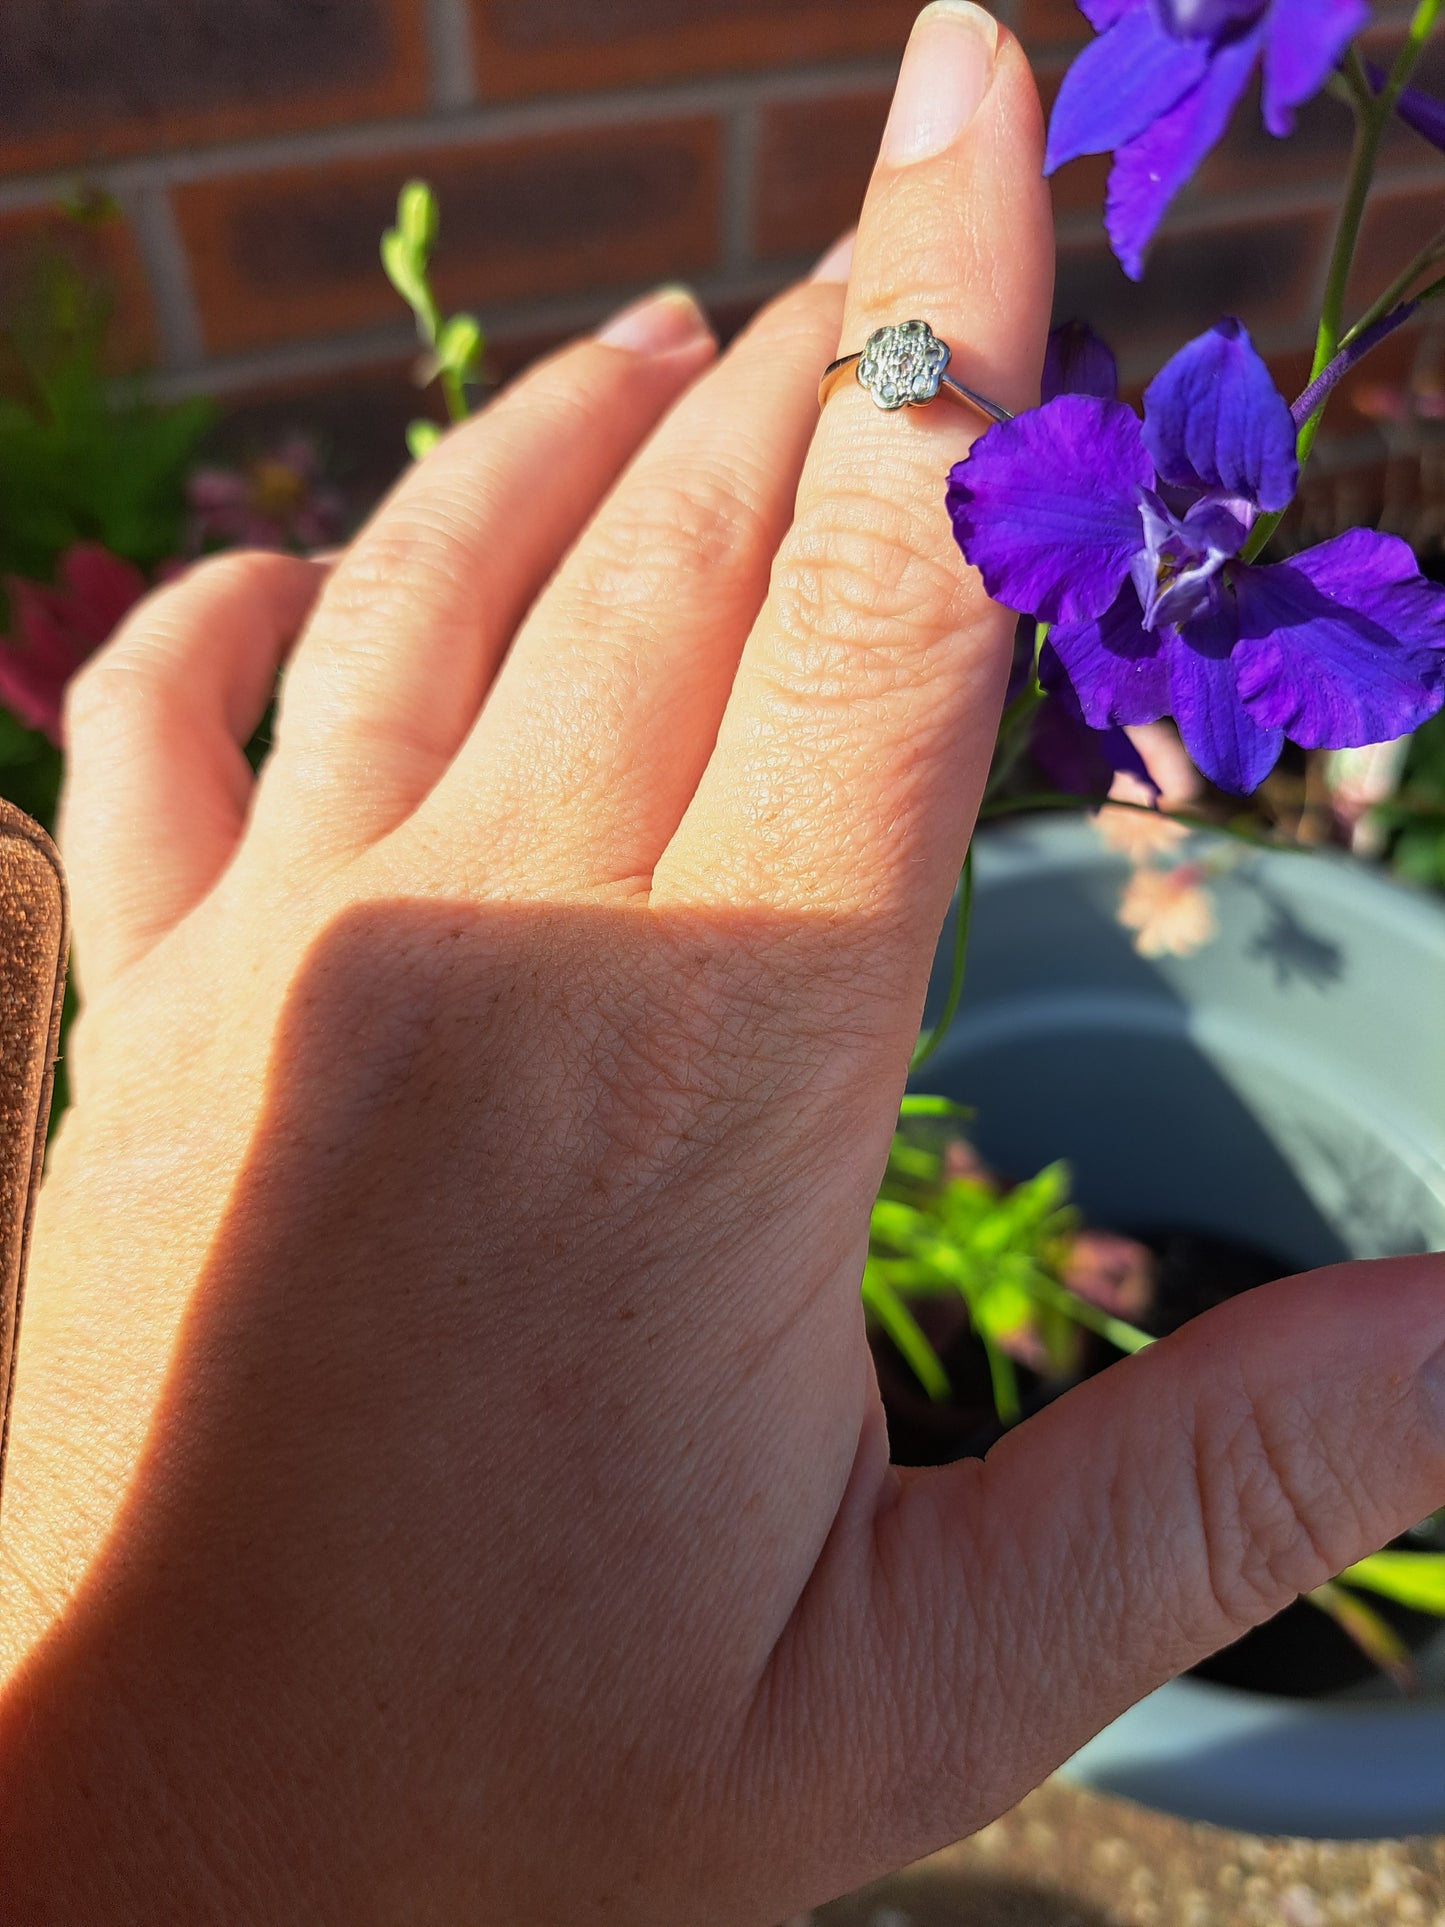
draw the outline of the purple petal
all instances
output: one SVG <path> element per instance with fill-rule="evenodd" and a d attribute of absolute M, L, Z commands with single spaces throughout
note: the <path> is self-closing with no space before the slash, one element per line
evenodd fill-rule
<path fill-rule="evenodd" d="M 1216 45 L 1243 28 L 1253 25 L 1267 9 L 1271 0 L 1159 0 L 1165 24 L 1176 35 L 1204 38 Z"/>
<path fill-rule="evenodd" d="M 1125 585 L 1113 604 L 1099 619 L 1090 622 L 1056 624 L 1048 638 L 1072 684 L 1084 719 L 1097 730 L 1116 724 L 1125 726 L 1157 720 L 1169 710 L 1168 678 L 1160 654 L 1160 639 L 1143 629 L 1137 596 L 1129 583 Z"/>
<path fill-rule="evenodd" d="M 1237 685 L 1237 668 L 1233 656 L 1235 613 L 1226 603 L 1212 622 L 1191 625 L 1187 637 L 1176 631 L 1165 636 L 1163 652 L 1168 671 L 1169 705 L 1184 745 L 1194 763 L 1219 789 L 1244 796 L 1255 791 L 1276 763 L 1285 739 L 1282 728 L 1262 726 L 1243 704 Z"/>
<path fill-rule="evenodd" d="M 1114 253 L 1131 279 L 1141 279 L 1145 252 L 1171 200 L 1222 136 L 1235 107 L 1246 88 L 1263 40 L 1260 28 L 1215 52 L 1200 83 L 1132 140 L 1117 146 L 1109 181 L 1106 208 L 1106 225 Z"/>
<path fill-rule="evenodd" d="M 1142 607 L 1144 626 L 1149 629 L 1177 626 L 1206 614 L 1216 606 L 1222 590 L 1220 576 L 1224 563 L 1238 553 L 1248 533 L 1244 524 L 1219 501 L 1208 497 L 1194 504 L 1181 519 L 1154 490 L 1140 490 L 1139 502 L 1145 545 L 1131 564 L 1131 577 Z"/>
<path fill-rule="evenodd" d="M 1411 318 L 1420 305 L 1418 299 L 1403 302 L 1365 329 L 1346 347 L 1340 350 L 1291 406 L 1291 418 L 1300 429 L 1332 391 L 1345 374 L 1393 332 Z"/>
<path fill-rule="evenodd" d="M 1347 748 L 1391 740 L 1414 729 L 1440 707 L 1445 687 L 1445 591 L 1421 577 L 1410 548 L 1401 539 L 1358 528 L 1280 564 L 1236 570 L 1240 635 L 1237 657 L 1240 693 L 1256 720 L 1280 728 L 1305 748 Z"/>
<path fill-rule="evenodd" d="M 1108 151 L 1133 138 L 1173 106 L 1202 78 L 1209 61 L 1204 42 L 1177 40 L 1164 27 L 1152 3 L 1126 13 L 1081 52 L 1066 73 L 1051 116 L 1045 167 L 1046 174 L 1082 154 Z"/>
<path fill-rule="evenodd" d="M 1407 87 L 1401 91 L 1396 104 L 1396 112 L 1401 119 L 1435 147 L 1445 152 L 1445 104 L 1415 88 Z M 1372 91 L 1378 95 L 1383 89 L 1387 77 L 1384 71 L 1366 60 L 1364 67 Z"/>
<path fill-rule="evenodd" d="M 1039 676 L 1049 698 L 1036 716 L 1029 749 L 1040 769 L 1056 788 L 1084 796 L 1106 796 L 1117 773 L 1126 773 L 1158 794 L 1158 788 L 1139 752 L 1123 729 L 1112 725 L 1096 731 L 1085 722 L 1078 699 L 1052 646 L 1046 644 L 1040 658 Z"/>
<path fill-rule="evenodd" d="M 1240 322 L 1226 319 L 1185 347 L 1167 363 L 1145 392 L 1144 442 L 1165 482 L 1242 498 L 1265 510 L 1283 509 L 1292 498 L 1297 481 L 1296 432 L 1288 407 Z"/>
<path fill-rule="evenodd" d="M 980 570 L 989 594 L 1009 607 L 1051 622 L 1088 620 L 1108 608 L 1143 542 L 1135 491 L 1154 479 L 1137 418 L 1126 405 L 1080 396 L 1064 396 L 988 430 L 951 472 L 947 501 L 956 539 L 966 558 Z"/>
<path fill-rule="evenodd" d="M 1152 0 L 1076 0 L 1079 11 L 1084 15 L 1096 32 L 1103 33 L 1127 13 L 1142 10 L 1152 4 Z"/>
<path fill-rule="evenodd" d="M 1116 400 L 1118 393 L 1118 372 L 1116 359 L 1106 343 L 1083 321 L 1071 320 L 1054 327 L 1049 334 L 1041 383 L 1041 399 L 1046 402 L 1065 394 L 1088 395 L 1105 400 Z"/>
<path fill-rule="evenodd" d="M 1273 0 L 1266 27 L 1267 38 L 1264 63 L 1263 116 L 1268 131 L 1279 138 L 1293 133 L 1294 109 L 1320 91 L 1354 35 L 1366 24 L 1370 12 L 1365 0 Z"/>

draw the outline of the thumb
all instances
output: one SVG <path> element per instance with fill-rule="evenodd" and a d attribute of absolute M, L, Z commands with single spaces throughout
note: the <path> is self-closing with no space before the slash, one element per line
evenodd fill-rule
<path fill-rule="evenodd" d="M 856 1526 L 842 1513 L 820 1573 L 821 1610 L 796 1628 L 804 1646 L 816 1635 L 853 1650 L 838 1672 L 851 1686 L 836 1715 L 845 1730 L 822 1733 L 821 1783 L 846 1800 L 834 1846 L 869 1859 L 868 1873 L 904 1863 L 1002 1813 L 1130 1704 L 1411 1526 L 1445 1500 L 1445 1257 L 1348 1264 L 1281 1282 L 1230 1302 L 1075 1390 L 1004 1439 L 988 1457 L 930 1473 L 889 1473 L 880 1505 Z M 839 1760 L 861 1763 L 866 1785 L 838 1773 Z"/>

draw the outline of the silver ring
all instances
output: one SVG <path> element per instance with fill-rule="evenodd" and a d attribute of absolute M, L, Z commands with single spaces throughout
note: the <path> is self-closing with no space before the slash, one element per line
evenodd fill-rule
<path fill-rule="evenodd" d="M 830 362 L 819 385 L 819 407 L 823 406 L 850 372 L 880 410 L 891 412 L 904 407 L 925 407 L 941 395 L 968 405 L 998 424 L 1012 419 L 1012 413 L 946 374 L 952 351 L 924 321 L 915 319 L 881 327 L 873 332 L 862 350 Z"/>

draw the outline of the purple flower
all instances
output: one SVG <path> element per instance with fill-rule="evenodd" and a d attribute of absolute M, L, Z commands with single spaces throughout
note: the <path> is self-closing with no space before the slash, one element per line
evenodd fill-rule
<path fill-rule="evenodd" d="M 948 501 L 958 542 L 995 599 L 1053 625 L 1049 637 L 1090 727 L 1129 726 L 1172 715 L 1194 763 L 1221 788 L 1244 795 L 1256 788 L 1274 765 L 1286 736 L 1306 748 L 1343 748 L 1392 739 L 1417 727 L 1445 700 L 1445 591 L 1424 580 L 1403 540 L 1357 529 L 1274 566 L 1246 565 L 1237 560 L 1257 513 L 1284 508 L 1296 486 L 1295 422 L 1240 323 L 1226 320 L 1176 354 L 1146 390 L 1143 422 L 1123 403 L 1067 394 L 989 430 L 951 473 Z"/>
<path fill-rule="evenodd" d="M 1118 390 L 1118 370 L 1115 356 L 1107 345 L 1086 323 L 1073 319 L 1054 327 L 1049 334 L 1041 379 L 1041 400 L 1047 402 L 1062 394 L 1083 394 L 1109 400 L 1117 399 Z"/>
<path fill-rule="evenodd" d="M 1395 111 L 1399 118 L 1436 148 L 1445 151 L 1445 104 L 1418 89 L 1405 86 L 1398 96 Z M 1369 62 L 1364 62 L 1365 71 L 1373 92 L 1378 95 L 1386 84 L 1386 72 Z"/>
<path fill-rule="evenodd" d="M 1257 65 L 1263 64 L 1263 115 L 1270 134 L 1283 137 L 1293 130 L 1295 109 L 1319 91 L 1369 12 L 1364 0 L 1077 0 L 1097 35 L 1066 73 L 1051 119 L 1045 171 L 1086 153 L 1113 152 L 1105 222 L 1115 253 L 1131 278 L 1141 278 L 1145 251 L 1170 201 L 1221 136 Z"/>
<path fill-rule="evenodd" d="M 1045 778 L 1057 789 L 1086 796 L 1105 796 L 1117 774 L 1128 774 L 1157 795 L 1157 787 L 1140 754 L 1122 728 L 1111 725 L 1095 730 L 1086 722 L 1075 693 L 1052 646 L 1046 643 L 1039 658 L 1039 678 L 1046 698 L 1033 717 L 1029 751 Z M 1049 335 L 1041 382 L 1041 395 L 1044 403 L 1064 394 L 1085 394 L 1113 400 L 1118 390 L 1117 362 L 1107 344 L 1081 321 L 1072 320 L 1056 326 Z M 1024 688 L 1033 651 L 1031 623 L 1021 635 L 1006 699 L 1011 701 Z"/>

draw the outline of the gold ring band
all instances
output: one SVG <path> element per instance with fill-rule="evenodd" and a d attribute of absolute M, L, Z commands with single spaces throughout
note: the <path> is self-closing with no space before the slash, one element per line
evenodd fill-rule
<path fill-rule="evenodd" d="M 969 406 L 995 423 L 1011 420 L 1013 413 L 959 382 L 946 372 L 952 351 L 923 320 L 913 320 L 876 329 L 862 350 L 830 362 L 822 377 L 818 391 L 820 409 L 850 375 L 879 408 L 889 413 L 903 407 L 924 407 L 941 395 Z"/>

